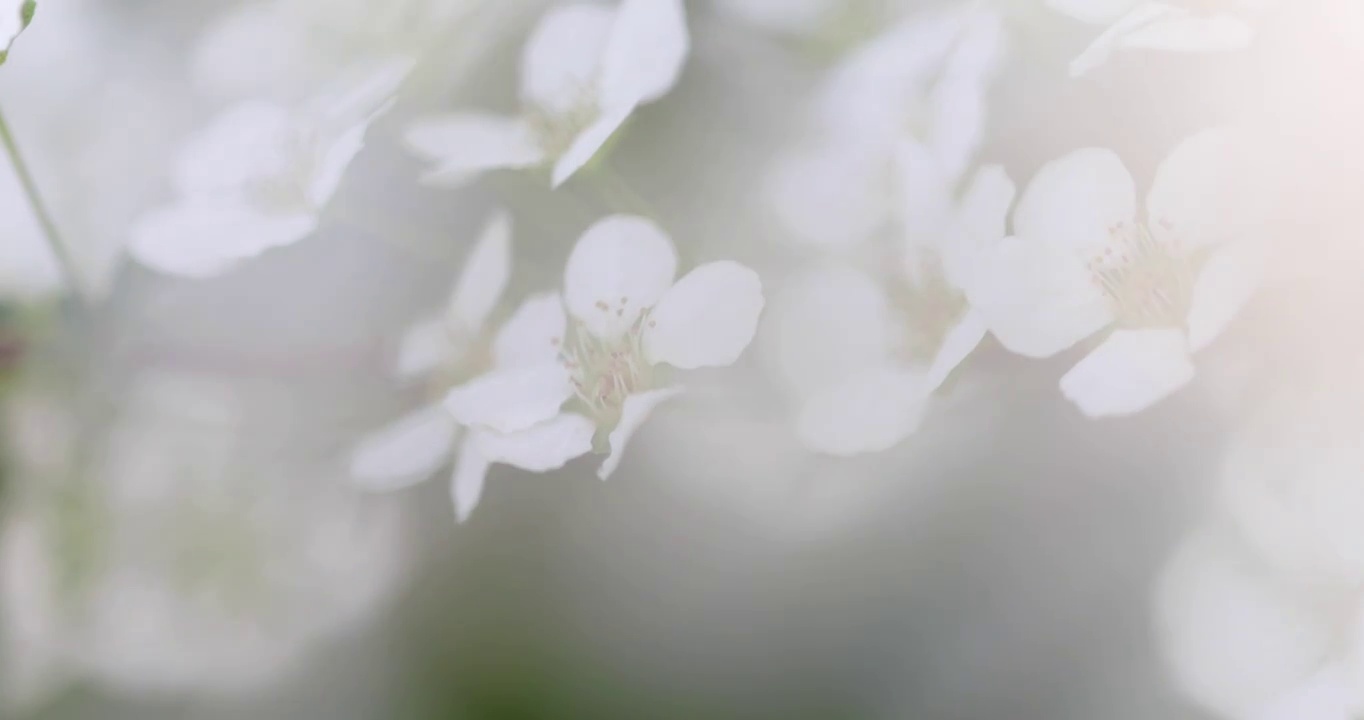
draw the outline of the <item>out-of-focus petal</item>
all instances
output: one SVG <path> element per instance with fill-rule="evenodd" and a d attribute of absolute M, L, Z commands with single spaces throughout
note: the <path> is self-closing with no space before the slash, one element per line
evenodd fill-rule
<path fill-rule="evenodd" d="M 177 157 L 173 179 L 177 190 L 184 195 L 236 191 L 252 180 L 276 176 L 291 170 L 291 150 L 295 141 L 293 120 L 286 108 L 267 101 L 251 100 L 236 104 L 218 115 L 211 123 L 188 138 Z"/>
<path fill-rule="evenodd" d="M 551 179 L 551 185 L 556 188 L 561 185 L 596 156 L 611 137 L 624 123 L 636 108 L 633 104 L 610 106 L 591 124 L 576 136 L 570 146 L 555 163 Z"/>
<path fill-rule="evenodd" d="M 243 260 L 275 247 L 291 244 L 311 234 L 317 227 L 317 218 L 309 212 L 275 216 L 263 214 L 242 203 L 234 201 L 193 200 L 148 213 L 131 230 L 129 253 L 143 265 L 165 273 L 189 277 L 208 277 L 226 272 Z"/>
<path fill-rule="evenodd" d="M 450 492 L 457 522 L 464 523 L 479 503 L 484 489 L 487 474 L 491 463 L 479 450 L 478 436 L 485 431 L 474 430 L 467 434 L 458 451 L 451 477 Z"/>
<path fill-rule="evenodd" d="M 678 80 L 689 54 L 690 44 L 685 9 L 681 0 L 623 0 L 617 12 L 602 59 L 601 98 L 603 106 L 614 107 L 650 103 L 668 93 Z"/>
<path fill-rule="evenodd" d="M 764 194 L 776 220 L 794 240 L 829 248 L 847 248 L 865 240 L 889 221 L 895 198 L 890 198 L 893 164 L 883 151 L 856 143 L 832 143 L 811 148 L 795 150 L 780 157 L 765 178 Z"/>
<path fill-rule="evenodd" d="M 983 319 L 975 310 L 969 310 L 946 335 L 929 368 L 925 379 L 927 393 L 936 390 L 979 344 L 988 331 Z"/>
<path fill-rule="evenodd" d="M 403 417 L 361 441 L 352 454 L 350 468 L 354 483 L 360 488 L 371 491 L 382 492 L 405 488 L 426 479 L 448 460 L 459 430 L 452 417 L 440 404 L 436 403 Z"/>
<path fill-rule="evenodd" d="M 796 393 L 832 384 L 857 371 L 882 364 L 888 356 L 891 341 L 889 300 L 883 288 L 864 273 L 845 267 L 829 266 L 810 270 L 796 276 L 778 291 L 767 309 L 762 329 L 764 350 L 780 378 Z"/>
<path fill-rule="evenodd" d="M 460 425 L 487 428 L 506 433 L 522 430 L 556 415 L 560 407 L 573 393 L 568 370 L 556 363 L 541 363 L 531 366 L 497 369 L 453 389 L 446 396 L 445 407 Z"/>
<path fill-rule="evenodd" d="M 502 297 L 511 274 L 512 251 L 511 247 L 512 229 L 511 215 L 504 211 L 497 211 L 487 222 L 466 259 L 449 302 L 449 321 L 473 334 L 482 328 Z"/>
<path fill-rule="evenodd" d="M 886 367 L 879 367 L 859 372 L 810 396 L 801 411 L 797 423 L 797 433 L 803 443 L 812 450 L 830 455 L 847 456 L 886 450 L 913 434 L 919 427 L 927 405 L 928 391 L 922 375 Z"/>
<path fill-rule="evenodd" d="M 433 370 L 451 359 L 459 349 L 454 344 L 450 329 L 443 318 L 437 317 L 419 321 L 409 328 L 401 340 L 395 365 L 395 371 L 400 378 L 411 378 Z"/>
<path fill-rule="evenodd" d="M 563 467 L 566 463 L 591 451 L 595 425 L 589 418 L 573 413 L 561 413 L 543 422 L 514 433 L 478 432 L 475 441 L 479 452 L 491 462 L 507 464 L 531 472 L 546 472 Z"/>
<path fill-rule="evenodd" d="M 1144 0 L 1046 0 L 1046 4 L 1053 9 L 1086 23 L 1095 24 L 1104 24 L 1114 22 Z"/>
<path fill-rule="evenodd" d="M 544 153 L 527 123 L 522 119 L 482 114 L 461 113 L 420 119 L 410 125 L 404 135 L 405 144 L 414 153 L 438 164 L 423 176 L 423 182 L 440 185 L 457 186 L 468 182 L 482 173 L 490 170 L 534 167 L 545 161 Z"/>
<path fill-rule="evenodd" d="M 1257 150 L 1246 130 L 1223 126 L 1202 131 L 1184 140 L 1159 164 L 1147 200 L 1147 209 L 1152 231 L 1156 236 L 1178 241 L 1184 248 L 1196 248 L 1223 242 L 1240 240 L 1257 233 L 1265 218 L 1272 199 L 1263 179 L 1263 167 L 1257 164 Z"/>
<path fill-rule="evenodd" d="M 580 3 L 556 7 L 546 12 L 527 41 L 521 58 L 521 96 L 523 101 L 552 115 L 569 114 L 587 103 L 596 103 L 600 92 L 599 83 L 602 61 L 618 11 L 599 5 Z"/>
<path fill-rule="evenodd" d="M 1222 248 L 1211 255 L 1201 269 L 1194 287 L 1187 324 L 1190 352 L 1198 352 L 1216 340 L 1231 323 L 1259 288 L 1266 271 L 1268 260 L 1268 247 L 1263 242 L 1245 242 Z"/>
<path fill-rule="evenodd" d="M 1182 16 L 1183 10 L 1162 2 L 1141 2 L 1117 19 L 1106 29 L 1083 51 L 1070 63 L 1069 70 L 1072 77 L 1081 76 L 1108 61 L 1114 51 L 1120 46 L 1127 35 L 1139 28 Z"/>
<path fill-rule="evenodd" d="M 584 233 L 569 256 L 565 269 L 564 298 L 566 309 L 593 335 L 603 339 L 616 339 L 635 323 L 641 312 L 654 306 L 672 285 L 676 273 L 677 257 L 672 241 L 655 223 L 642 217 L 615 214 L 597 222 Z"/>
<path fill-rule="evenodd" d="M 1148 408 L 1182 388 L 1194 377 L 1195 371 L 1190 359 L 1185 333 L 1180 329 L 1150 329 L 1146 330 L 1118 330 L 1062 377 L 1060 384 L 1063 394 L 1091 418 L 1133 414 Z"/>
<path fill-rule="evenodd" d="M 621 417 L 616 426 L 609 434 L 609 454 L 599 467 L 598 476 L 603 480 L 608 479 L 615 471 L 622 459 L 624 451 L 630 439 L 659 404 L 676 396 L 683 391 L 679 386 L 648 391 L 628 396 L 622 407 Z"/>
<path fill-rule="evenodd" d="M 761 281 L 756 273 L 746 266 L 730 261 L 719 261 L 699 266 L 683 277 L 666 292 L 652 311 L 644 336 L 644 350 L 651 364 L 662 362 L 684 369 L 725 366 L 733 364 L 753 340 L 764 304 Z"/>

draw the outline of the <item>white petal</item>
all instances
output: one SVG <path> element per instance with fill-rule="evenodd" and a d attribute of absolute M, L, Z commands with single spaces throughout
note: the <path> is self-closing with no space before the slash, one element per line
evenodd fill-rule
<path fill-rule="evenodd" d="M 1016 193 L 1015 185 L 1002 168 L 996 165 L 984 167 L 976 173 L 957 206 L 956 215 L 958 238 L 955 250 L 944 250 L 943 257 L 949 278 L 960 288 L 969 289 L 982 270 L 982 254 L 995 247 L 1005 238 L 1009 211 Z"/>
<path fill-rule="evenodd" d="M 1089 417 L 1101 417 L 1133 414 L 1148 408 L 1180 389 L 1193 378 L 1195 371 L 1189 357 L 1185 334 L 1178 329 L 1151 329 L 1147 330 L 1118 330 L 1068 372 L 1060 381 L 1061 391 Z"/>
<path fill-rule="evenodd" d="M 489 428 L 501 432 L 513 432 L 525 429 L 556 415 L 560 407 L 573 393 L 569 375 L 561 365 L 553 363 L 541 363 L 536 365 L 495 370 L 451 390 L 445 400 L 445 406 L 457 422 L 465 426 Z"/>
<path fill-rule="evenodd" d="M 930 393 L 940 387 L 950 374 L 976 348 L 987 333 L 987 328 L 982 317 L 975 310 L 969 310 L 966 314 L 947 335 L 929 367 L 925 381 L 927 386 L 926 391 Z"/>
<path fill-rule="evenodd" d="M 362 440 L 352 454 L 350 468 L 355 484 L 363 489 L 380 492 L 400 489 L 424 480 L 448 460 L 458 429 L 448 412 L 438 403 L 406 416 Z"/>
<path fill-rule="evenodd" d="M 632 105 L 649 103 L 665 95 L 677 82 L 689 52 L 690 42 L 682 0 L 622 0 L 603 56 L 601 98 L 605 106 Z"/>
<path fill-rule="evenodd" d="M 979 13 L 968 23 L 948 59 L 942 75 L 929 96 L 931 118 L 927 140 L 947 175 L 954 180 L 960 178 L 975 157 L 983 138 L 986 120 L 986 102 L 989 84 L 995 73 L 1002 50 L 1003 31 L 1001 19 L 995 13 Z"/>
<path fill-rule="evenodd" d="M 847 456 L 886 450 L 913 434 L 919 428 L 927 403 L 928 391 L 922 375 L 885 367 L 859 372 L 812 395 L 803 407 L 797 422 L 797 432 L 802 442 L 812 450 L 832 455 Z"/>
<path fill-rule="evenodd" d="M 1194 285 L 1191 305 L 1187 323 L 1190 351 L 1198 352 L 1213 342 L 1231 323 L 1260 287 L 1268 262 L 1266 245 L 1256 242 L 1247 242 L 1225 247 L 1212 254 L 1202 268 Z"/>
<path fill-rule="evenodd" d="M 489 170 L 535 167 L 545 161 L 545 157 L 530 128 L 523 119 L 468 113 L 431 117 L 414 121 L 404 134 L 405 143 L 412 152 L 438 164 L 423 176 L 423 182 L 454 186 L 460 185 Z"/>
<path fill-rule="evenodd" d="M 1086 23 L 1095 24 L 1102 24 L 1114 22 L 1143 0 L 1046 0 L 1046 4 L 1053 9 Z"/>
<path fill-rule="evenodd" d="M 478 449 L 478 436 L 487 431 L 473 430 L 467 434 L 459 449 L 451 476 L 450 493 L 457 522 L 462 523 L 466 521 L 479 503 L 484 489 L 486 478 L 491 463 Z"/>
<path fill-rule="evenodd" d="M 1334 639 L 1334 632 L 1286 589 L 1274 585 L 1268 577 L 1254 571 L 1252 563 L 1240 557 L 1228 539 L 1203 535 L 1189 541 L 1173 559 L 1160 580 L 1156 595 L 1157 626 L 1166 658 L 1182 691 L 1223 717 L 1244 718 L 1305 679 L 1322 662 Z"/>
<path fill-rule="evenodd" d="M 292 120 L 287 110 L 267 101 L 248 101 L 233 106 L 220 114 L 206 127 L 189 138 L 177 158 L 174 180 L 178 191 L 186 195 L 237 190 L 251 180 L 274 176 L 287 171 L 296 158 L 290 152 L 296 139 Z"/>
<path fill-rule="evenodd" d="M 765 179 L 764 194 L 776 220 L 794 240 L 826 247 L 851 247 L 868 238 L 890 220 L 892 211 L 900 198 L 891 196 L 893 166 L 882 148 L 874 148 L 858 143 L 828 143 L 813 148 L 796 150 L 780 156 Z"/>
<path fill-rule="evenodd" d="M 1065 349 L 1112 322 L 1112 313 L 1101 292 L 1093 285 L 1090 274 L 1077 258 L 1067 253 L 1058 253 L 1041 242 L 1019 237 L 1008 237 L 981 256 L 978 274 L 966 289 L 970 302 L 981 314 L 993 334 L 1012 352 L 1032 357 L 1048 357 Z"/>
<path fill-rule="evenodd" d="M 719 11 L 732 15 L 736 19 L 762 29 L 784 34 L 803 35 L 816 33 L 832 12 L 836 10 L 842 0 L 718 0 L 714 4 Z"/>
<path fill-rule="evenodd" d="M 572 143 L 554 165 L 551 181 L 552 188 L 558 187 L 594 158 L 610 138 L 630 116 L 634 110 L 634 105 L 626 104 L 608 108 L 590 125 L 575 137 Z"/>
<path fill-rule="evenodd" d="M 918 142 L 907 140 L 897 144 L 895 157 L 902 202 L 900 219 L 906 239 L 912 244 L 938 248 L 948 248 L 955 245 L 954 193 L 957 182 L 930 147 Z M 920 257 L 920 253 L 908 253 L 906 258 L 913 261 Z M 912 268 L 911 277 L 916 274 Z"/>
<path fill-rule="evenodd" d="M 1255 711 L 1248 716 L 1248 720 L 1353 720 L 1359 700 L 1339 666 L 1333 665 L 1314 674 L 1302 684 L 1291 688 L 1264 707 Z"/>
<path fill-rule="evenodd" d="M 730 261 L 718 261 L 699 266 L 678 281 L 659 301 L 651 313 L 643 339 L 645 352 L 651 364 L 664 362 L 682 369 L 726 366 L 734 363 L 753 340 L 764 304 L 761 281 L 756 273 L 746 266 Z"/>
<path fill-rule="evenodd" d="M 502 368 L 521 367 L 552 361 L 557 357 L 566 332 L 567 320 L 560 296 L 556 293 L 543 293 L 528 297 L 499 331 L 494 341 L 493 352 L 495 366 Z"/>
<path fill-rule="evenodd" d="M 608 479 L 614 472 L 621 461 L 626 446 L 633 435 L 659 404 L 676 396 L 682 392 L 682 388 L 675 387 L 648 391 L 628 396 L 623 404 L 621 418 L 609 436 L 610 452 L 598 469 L 598 476 L 603 480 Z"/>
<path fill-rule="evenodd" d="M 398 352 L 395 371 L 399 377 L 410 378 L 429 372 L 452 358 L 458 349 L 453 343 L 450 331 L 443 318 L 430 318 L 416 323 L 404 334 Z"/>
<path fill-rule="evenodd" d="M 1182 141 L 1159 165 L 1147 199 L 1147 209 L 1153 231 L 1177 239 L 1185 248 L 1195 248 L 1245 237 L 1258 229 L 1272 200 L 1252 139 L 1242 129 L 1219 127 L 1200 132 Z"/>
<path fill-rule="evenodd" d="M 1086 258 L 1103 249 L 1110 241 L 1112 228 L 1122 223 L 1132 223 L 1136 217 L 1136 195 L 1132 177 L 1116 154 L 1106 149 L 1088 148 L 1072 152 L 1045 165 L 1032 179 L 1020 199 L 1013 218 L 1015 233 L 1022 238 L 1046 244 L 1057 249 L 1076 253 Z"/>
<path fill-rule="evenodd" d="M 366 119 L 349 127 L 322 150 L 308 182 L 305 192 L 309 206 L 319 209 L 325 207 L 339 188 L 349 166 L 364 147 L 364 138 L 370 124 L 370 120 Z"/>
<path fill-rule="evenodd" d="M 531 472 L 547 472 L 561 468 L 568 462 L 591 451 L 593 437 L 596 430 L 594 423 L 584 416 L 572 413 L 562 413 L 550 419 L 515 433 L 500 433 L 484 431 L 477 434 L 476 442 L 480 453 L 492 462 L 507 464 Z"/>
<path fill-rule="evenodd" d="M 474 334 L 481 329 L 503 295 L 510 277 L 512 253 L 511 247 L 512 227 L 510 215 L 503 210 L 494 213 L 483 229 L 466 259 L 449 302 L 449 319 L 452 324 Z"/>
<path fill-rule="evenodd" d="M 1115 21 L 1078 56 L 1071 62 L 1069 70 L 1072 77 L 1077 77 L 1086 73 L 1107 61 L 1113 52 L 1128 34 L 1144 26 L 1186 14 L 1183 10 L 1164 3 L 1154 2 L 1144 2 L 1137 5 Z"/>
<path fill-rule="evenodd" d="M 393 106 L 397 92 L 416 66 L 416 62 L 410 57 L 401 54 L 360 61 L 343 68 L 333 79 L 310 98 L 305 108 L 305 113 L 326 127 L 368 125 Z"/>
<path fill-rule="evenodd" d="M 290 244 L 306 237 L 316 229 L 317 219 L 314 215 L 303 213 L 277 216 L 265 215 L 239 202 L 228 201 L 195 200 L 154 211 L 146 215 L 131 230 L 129 252 L 140 263 L 165 273 L 190 277 L 206 277 L 223 273 L 239 263 L 270 248 Z"/>
<path fill-rule="evenodd" d="M 567 114 L 599 98 L 598 82 L 603 57 L 617 12 L 604 6 L 581 3 L 552 8 L 542 17 L 524 47 L 521 63 L 521 97 L 524 102 L 552 115 Z"/>
<path fill-rule="evenodd" d="M 1121 42 L 1124 47 L 1143 48 L 1179 52 L 1213 52 L 1238 50 L 1248 47 L 1254 39 L 1254 29 L 1250 24 L 1239 18 L 1224 13 L 1210 16 L 1185 15 L 1146 24 L 1131 31 L 1122 38 Z"/>
<path fill-rule="evenodd" d="M 858 371 L 881 364 L 889 353 L 891 317 L 888 298 L 883 288 L 866 274 L 846 267 L 830 266 L 800 273 L 780 289 L 766 313 L 763 330 L 772 363 L 791 389 L 799 391 L 831 384 Z"/>
<path fill-rule="evenodd" d="M 564 297 L 566 310 L 594 335 L 604 339 L 616 339 L 635 323 L 641 312 L 655 305 L 672 284 L 675 276 L 677 257 L 672 241 L 658 226 L 645 218 L 614 214 L 598 222 L 588 229 L 578 241 L 568 259 L 565 270 Z"/>

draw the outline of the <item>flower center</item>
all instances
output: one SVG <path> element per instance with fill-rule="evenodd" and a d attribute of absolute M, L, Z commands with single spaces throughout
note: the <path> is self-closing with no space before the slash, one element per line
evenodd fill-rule
<path fill-rule="evenodd" d="M 601 114 L 594 89 L 584 86 L 578 92 L 574 101 L 567 110 L 559 111 L 538 107 L 531 108 L 526 114 L 532 132 L 547 157 L 557 158 L 566 153 L 578 136 L 598 119 Z"/>
<path fill-rule="evenodd" d="M 1159 239 L 1146 223 L 1120 223 L 1110 228 L 1110 242 L 1087 262 L 1093 284 L 1102 291 L 1113 310 L 1117 326 L 1129 328 L 1182 327 L 1187 317 L 1198 268 L 1198 257 L 1184 247 L 1168 222 L 1161 221 Z"/>
<path fill-rule="evenodd" d="M 966 313 L 968 305 L 965 295 L 949 283 L 939 258 L 931 253 L 921 250 L 922 256 L 917 266 L 922 269 L 914 276 L 903 276 L 890 285 L 892 301 L 902 317 L 900 351 L 905 360 L 917 364 L 931 364 L 948 335 Z"/>
<path fill-rule="evenodd" d="M 559 362 L 570 371 L 576 402 L 587 415 L 595 420 L 599 428 L 608 431 L 618 423 L 625 400 L 631 395 L 651 389 L 655 386 L 654 367 L 645 359 L 642 340 L 644 329 L 654 323 L 643 310 L 627 331 L 614 340 L 602 340 L 575 322 L 564 342 L 554 341 L 559 349 Z M 598 310 L 623 314 L 626 300 L 622 299 L 620 307 L 612 309 L 604 302 L 598 302 Z"/>

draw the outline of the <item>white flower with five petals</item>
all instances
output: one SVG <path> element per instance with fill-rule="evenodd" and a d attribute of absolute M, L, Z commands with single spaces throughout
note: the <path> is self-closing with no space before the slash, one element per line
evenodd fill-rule
<path fill-rule="evenodd" d="M 1006 238 L 988 256 L 977 304 L 995 336 L 1012 351 L 1034 357 L 1049 357 L 1106 328 L 1113 329 L 1104 341 L 1061 379 L 1061 390 L 1091 418 L 1139 412 L 1180 389 L 1195 376 L 1191 356 L 1217 339 L 1256 290 L 1265 262 L 1262 223 L 1269 218 L 1269 199 L 1257 189 L 1246 138 L 1232 128 L 1206 130 L 1184 141 L 1161 163 L 1140 216 L 1133 179 L 1114 152 L 1102 149 L 1080 149 L 1041 168 L 1024 193 L 1013 215 L 1014 236 Z"/>
<path fill-rule="evenodd" d="M 528 168 L 553 163 L 552 184 L 557 187 L 589 162 L 638 107 L 662 98 L 678 81 L 690 44 L 682 0 L 623 0 L 616 9 L 592 4 L 572 4 L 551 9 L 541 20 L 527 42 L 521 58 L 520 95 L 524 112 L 514 117 L 477 113 L 457 113 L 418 120 L 406 131 L 406 142 L 414 152 L 437 163 L 424 179 L 431 183 L 459 185 L 489 170 Z"/>
<path fill-rule="evenodd" d="M 393 104 L 393 96 L 413 65 L 408 60 L 396 60 L 350 74 L 299 109 L 264 101 L 248 101 L 233 106 L 188 141 L 181 152 L 172 177 L 177 197 L 171 204 L 146 214 L 133 228 L 129 250 L 135 259 L 147 266 L 171 274 L 195 277 L 218 275 L 267 250 L 297 242 L 316 231 L 321 213 L 337 190 L 348 166 L 363 148 L 367 127 Z"/>
<path fill-rule="evenodd" d="M 1255 30 L 1250 21 L 1252 15 L 1268 6 L 1273 0 L 1111 0 L 1045 0 L 1049 6 L 1086 23 L 1109 26 L 1070 65 L 1071 76 L 1079 76 L 1106 62 L 1113 52 L 1120 49 L 1148 49 L 1181 52 L 1212 52 L 1237 50 L 1247 47 L 1254 40 Z"/>
<path fill-rule="evenodd" d="M 1001 239 L 1015 187 L 999 167 L 981 170 L 960 200 L 939 211 L 934 223 L 921 216 L 921 232 L 907 236 L 903 249 L 903 263 L 888 277 L 880 277 L 845 266 L 827 266 L 802 274 L 780 294 L 768 323 L 776 364 L 799 403 L 797 434 L 810 449 L 838 456 L 886 450 L 916 432 L 932 395 L 977 346 L 988 332 L 983 318 L 972 306 L 981 290 L 981 255 Z M 926 198 L 916 192 L 909 201 L 927 210 Z"/>
<path fill-rule="evenodd" d="M 524 456 L 530 454 L 559 463 L 588 451 L 593 446 L 610 451 L 597 472 L 603 480 L 616 470 L 629 439 L 658 404 L 681 393 L 682 387 L 664 382 L 665 366 L 683 370 L 732 365 L 751 342 L 764 302 L 760 280 L 750 268 L 728 261 L 707 262 L 674 282 L 678 256 L 670 239 L 653 223 L 635 216 L 609 216 L 588 229 L 575 247 L 566 265 L 563 306 L 547 301 L 536 314 L 538 341 L 524 345 L 517 364 L 497 370 L 452 391 L 445 404 L 458 422 L 469 428 L 485 458 L 532 469 Z M 476 460 L 470 459 L 471 471 L 480 471 Z"/>

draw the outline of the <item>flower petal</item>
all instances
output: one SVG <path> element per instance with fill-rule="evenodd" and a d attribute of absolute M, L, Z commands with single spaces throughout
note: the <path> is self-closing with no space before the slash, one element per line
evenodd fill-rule
<path fill-rule="evenodd" d="M 480 502 L 486 479 L 491 463 L 478 449 L 478 437 L 486 431 L 474 430 L 467 434 L 459 449 L 451 475 L 450 492 L 457 523 L 464 523 Z"/>
<path fill-rule="evenodd" d="M 798 274 L 779 290 L 766 312 L 763 327 L 765 350 L 778 374 L 793 391 L 804 392 L 810 388 L 827 386 L 861 370 L 882 364 L 889 354 L 891 317 L 888 298 L 883 288 L 865 273 L 845 267 L 830 265 Z"/>
<path fill-rule="evenodd" d="M 1002 167 L 995 165 L 981 168 L 972 179 L 955 210 L 956 232 L 951 243 L 946 243 L 941 252 L 948 279 L 956 286 L 969 292 L 982 271 L 983 255 L 999 245 L 1007 234 L 1008 214 L 1016 193 L 1015 186 Z"/>
<path fill-rule="evenodd" d="M 605 481 L 613 474 L 621 461 L 625 447 L 633 435 L 659 404 L 676 396 L 683 391 L 679 386 L 654 390 L 631 395 L 624 402 L 620 419 L 609 435 L 610 452 L 598 469 L 598 477 Z"/>
<path fill-rule="evenodd" d="M 451 390 L 445 398 L 445 407 L 461 425 L 487 428 L 502 432 L 513 432 L 525 429 L 556 415 L 560 407 L 573 393 L 569 375 L 565 368 L 556 363 L 540 363 L 535 365 L 494 370 Z"/>
<path fill-rule="evenodd" d="M 500 330 L 494 340 L 493 353 L 495 366 L 501 368 L 520 367 L 555 361 L 565 336 L 567 321 L 560 296 L 556 293 L 541 293 L 527 298 Z"/>
<path fill-rule="evenodd" d="M 682 0 L 623 0 L 617 12 L 603 56 L 601 96 L 603 105 L 609 107 L 650 103 L 665 95 L 677 82 L 689 53 L 690 41 Z"/>
<path fill-rule="evenodd" d="M 734 363 L 753 340 L 764 304 L 761 281 L 756 273 L 746 266 L 730 261 L 718 261 L 699 266 L 678 281 L 659 301 L 651 313 L 643 338 L 645 354 L 652 365 L 663 361 L 680 369 L 727 366 Z"/>
<path fill-rule="evenodd" d="M 1115 226 L 1133 221 L 1136 216 L 1136 195 L 1132 177 L 1116 154 L 1106 149 L 1088 148 L 1072 152 L 1045 165 L 1032 179 L 1020 199 L 1013 218 L 1015 232 L 1019 237 L 1087 258 L 1107 246 Z"/>
<path fill-rule="evenodd" d="M 239 202 L 226 199 L 222 201 L 192 200 L 148 213 L 131 229 L 129 253 L 143 265 L 170 274 L 191 277 L 207 277 L 224 273 L 242 261 L 271 248 L 290 244 L 306 237 L 316 229 L 318 219 L 311 214 L 301 213 L 277 216 L 267 215 Z"/>
<path fill-rule="evenodd" d="M 1258 230 L 1272 201 L 1263 181 L 1263 168 L 1255 164 L 1259 159 L 1251 139 L 1245 131 L 1231 127 L 1216 127 L 1196 134 L 1182 141 L 1159 165 L 1146 201 L 1152 231 L 1176 240 L 1185 248 L 1196 248 L 1250 236 Z"/>
<path fill-rule="evenodd" d="M 941 386 L 954 369 L 961 364 L 979 344 L 987 332 L 987 327 L 982 317 L 975 310 L 968 310 L 961 320 L 947 333 L 928 370 L 926 380 L 927 392 L 932 392 Z"/>
<path fill-rule="evenodd" d="M 431 371 L 452 358 L 458 350 L 452 341 L 451 333 L 443 318 L 429 318 L 418 322 L 409 328 L 402 338 L 395 367 L 395 371 L 400 378 L 411 378 Z"/>
<path fill-rule="evenodd" d="M 233 105 L 214 118 L 212 122 L 187 140 L 176 159 L 174 181 L 177 191 L 186 195 L 240 190 L 248 181 L 277 175 L 289 170 L 293 159 L 290 150 L 295 139 L 293 120 L 285 108 L 267 101 L 253 100 Z"/>
<path fill-rule="evenodd" d="M 615 339 L 632 326 L 643 311 L 654 306 L 671 286 L 675 277 L 677 257 L 673 243 L 659 227 L 645 218 L 625 215 L 612 215 L 594 224 L 579 239 L 568 259 L 565 270 L 564 298 L 566 309 L 592 334 L 603 339 Z"/>
<path fill-rule="evenodd" d="M 544 162 L 545 156 L 528 124 L 523 119 L 481 114 L 462 113 L 430 117 L 414 121 L 405 132 L 404 141 L 411 152 L 439 164 L 423 176 L 422 182 L 457 187 L 490 170 L 534 167 Z"/>
<path fill-rule="evenodd" d="M 1268 249 L 1264 243 L 1248 242 L 1222 248 L 1211 256 L 1201 270 L 1194 286 L 1187 326 L 1190 352 L 1198 352 L 1216 340 L 1231 323 L 1259 288 L 1268 264 Z"/>
<path fill-rule="evenodd" d="M 866 239 L 890 221 L 894 207 L 890 196 L 893 167 L 880 149 L 857 143 L 835 142 L 789 152 L 778 158 L 765 179 L 763 191 L 774 218 L 793 240 L 824 247 L 843 248 L 853 246 Z"/>
<path fill-rule="evenodd" d="M 1176 16 L 1143 25 L 1134 29 L 1121 38 L 1121 44 L 1126 47 L 1151 49 L 1178 52 L 1208 52 L 1231 51 L 1246 48 L 1252 43 L 1255 33 L 1254 28 L 1244 20 L 1229 14 L 1217 14 L 1208 16 L 1188 15 Z"/>
<path fill-rule="evenodd" d="M 981 255 L 978 273 L 965 289 L 971 303 L 982 316 L 993 334 L 1010 351 L 1031 357 L 1050 357 L 1104 327 L 1112 321 L 1112 313 L 1102 294 L 1092 283 L 1089 273 L 1078 259 L 1067 253 L 1059 253 L 1040 242 L 1020 237 L 1008 237 Z"/>
<path fill-rule="evenodd" d="M 1331 665 L 1313 675 L 1300 685 L 1293 687 L 1262 708 L 1256 710 L 1248 716 L 1248 720 L 1352 720 L 1356 715 L 1358 700 L 1340 665 Z"/>
<path fill-rule="evenodd" d="M 447 411 L 437 403 L 405 416 L 361 441 L 351 456 L 350 471 L 356 486 L 369 491 L 382 492 L 401 489 L 424 480 L 448 460 L 459 429 Z"/>
<path fill-rule="evenodd" d="M 814 451 L 837 456 L 847 456 L 886 450 L 908 437 L 918 429 L 927 406 L 928 390 L 922 375 L 887 367 L 878 367 L 856 373 L 810 396 L 797 419 L 797 432 L 802 442 Z"/>
<path fill-rule="evenodd" d="M 1048 7 L 1086 23 L 1093 24 L 1102 24 L 1114 22 L 1143 0 L 1045 0 Z"/>
<path fill-rule="evenodd" d="M 585 103 L 597 102 L 600 90 L 598 83 L 603 57 L 618 11 L 599 5 L 580 3 L 555 7 L 545 13 L 527 41 L 521 57 L 521 97 L 524 102 L 551 115 L 571 114 Z"/>
<path fill-rule="evenodd" d="M 561 468 L 568 462 L 590 452 L 596 427 L 590 419 L 576 413 L 561 413 L 546 421 L 514 433 L 478 432 L 476 438 L 477 446 L 481 454 L 492 462 L 507 464 L 531 472 L 547 472 Z"/>
<path fill-rule="evenodd" d="M 511 245 L 512 227 L 510 214 L 497 210 L 486 224 L 465 261 L 449 302 L 448 321 L 472 335 L 479 332 L 502 297 L 510 277 L 512 256 Z"/>
<path fill-rule="evenodd" d="M 1148 330 L 1118 330 L 1062 377 L 1060 384 L 1063 394 L 1091 418 L 1133 414 L 1146 409 L 1180 389 L 1193 378 L 1195 371 L 1190 359 L 1185 334 L 1177 329 L 1152 329 Z"/>
<path fill-rule="evenodd" d="M 925 139 L 932 148 L 946 175 L 955 181 L 963 175 L 975 156 L 983 139 L 986 120 L 986 102 L 989 84 L 997 69 L 1003 48 L 1003 29 L 1001 19 L 996 13 L 976 13 L 966 24 L 955 46 L 948 57 L 943 73 L 929 95 L 931 119 Z"/>
<path fill-rule="evenodd" d="M 1133 7 L 1130 11 L 1118 18 L 1078 56 L 1070 64 L 1069 71 L 1072 77 L 1078 77 L 1106 62 L 1127 35 L 1145 26 L 1185 15 L 1185 11 L 1165 3 L 1157 2 L 1142 2 Z"/>
<path fill-rule="evenodd" d="M 595 121 L 576 136 L 570 146 L 557 161 L 554 166 L 551 179 L 551 186 L 557 188 L 593 159 L 611 137 L 624 123 L 634 111 L 635 105 L 626 104 L 612 107 L 604 111 Z"/>

